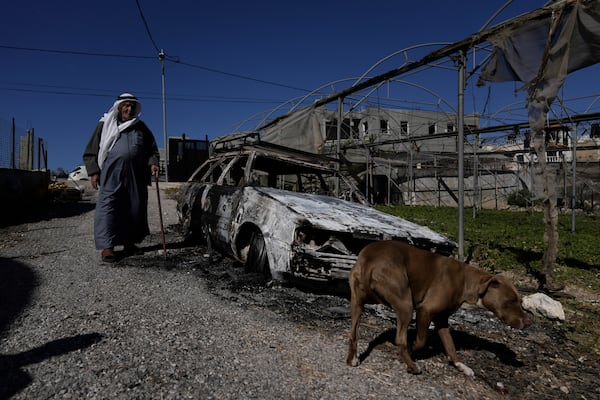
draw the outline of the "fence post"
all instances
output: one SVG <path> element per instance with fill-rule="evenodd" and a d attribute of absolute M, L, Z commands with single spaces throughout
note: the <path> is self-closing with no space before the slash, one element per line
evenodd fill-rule
<path fill-rule="evenodd" d="M 42 139 L 40 138 L 38 138 L 37 143 L 38 144 L 37 149 L 37 162 L 38 170 L 41 170 L 41 155 Z"/>
<path fill-rule="evenodd" d="M 15 149 L 16 145 L 15 140 L 15 120 L 16 119 L 12 118 L 12 133 L 11 152 L 11 156 L 10 167 L 11 169 L 15 169 Z"/>

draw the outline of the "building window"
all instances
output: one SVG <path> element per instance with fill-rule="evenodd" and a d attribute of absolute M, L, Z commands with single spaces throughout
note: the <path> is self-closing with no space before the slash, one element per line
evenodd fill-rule
<path fill-rule="evenodd" d="M 455 130 L 455 125 L 452 123 L 448 123 L 446 127 L 446 132 L 454 132 Z"/>
<path fill-rule="evenodd" d="M 380 129 L 381 133 L 386 133 L 387 135 L 390 131 L 389 122 L 388 120 L 382 120 L 384 119 L 380 120 Z"/>
<path fill-rule="evenodd" d="M 408 135 L 409 133 L 409 122 L 407 121 L 400 121 L 400 133 L 403 135 Z"/>
<path fill-rule="evenodd" d="M 337 119 L 332 119 L 334 120 L 326 120 L 326 140 L 336 140 L 337 138 Z"/>
<path fill-rule="evenodd" d="M 341 127 L 340 138 L 343 139 L 348 139 L 358 137 L 358 132 L 360 121 L 360 119 L 348 119 L 344 119 Z M 326 136 L 327 140 L 337 140 L 337 118 L 332 120 L 326 120 Z"/>
<path fill-rule="evenodd" d="M 591 124 L 591 130 L 590 137 L 592 138 L 596 138 L 600 137 L 600 124 L 594 123 L 595 124 Z"/>
<path fill-rule="evenodd" d="M 361 125 L 360 123 L 360 119 L 354 118 L 352 119 L 346 119 L 344 120 L 344 124 L 348 123 L 350 126 L 350 137 L 353 138 L 358 138 L 359 136 L 359 129 Z"/>
<path fill-rule="evenodd" d="M 369 133 L 368 128 L 368 123 L 367 121 L 363 121 L 361 125 L 361 132 L 363 135 L 367 135 Z"/>
<path fill-rule="evenodd" d="M 435 135 L 433 134 L 437 133 L 437 127 L 436 123 L 431 123 L 428 128 L 429 135 Z"/>

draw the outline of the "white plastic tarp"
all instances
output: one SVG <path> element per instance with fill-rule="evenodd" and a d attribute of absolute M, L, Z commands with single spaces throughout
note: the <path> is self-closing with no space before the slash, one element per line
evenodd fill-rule
<path fill-rule="evenodd" d="M 319 108 L 309 106 L 299 111 L 280 121 L 273 126 L 266 128 L 261 136 L 261 140 L 272 143 L 288 146 L 296 149 L 314 153 L 320 153 L 324 143 L 324 138 L 321 129 L 321 124 L 319 116 Z"/>

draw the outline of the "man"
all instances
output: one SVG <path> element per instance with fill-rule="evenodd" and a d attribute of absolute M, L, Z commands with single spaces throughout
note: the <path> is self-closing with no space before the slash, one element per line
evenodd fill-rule
<path fill-rule="evenodd" d="M 106 262 L 116 262 L 117 258 L 114 251 L 115 246 L 124 245 L 123 254 L 130 255 L 139 251 L 134 243 L 140 243 L 149 232 L 147 216 L 148 186 L 151 182 L 151 176 L 157 177 L 159 172 L 159 154 L 155 139 L 149 128 L 139 118 L 141 111 L 141 105 L 136 97 L 128 93 L 120 95 L 108 112 L 100 119 L 84 152 L 83 159 L 86 166 L 92 187 L 99 190 L 94 221 L 94 233 L 96 249 L 101 250 L 101 259 Z"/>

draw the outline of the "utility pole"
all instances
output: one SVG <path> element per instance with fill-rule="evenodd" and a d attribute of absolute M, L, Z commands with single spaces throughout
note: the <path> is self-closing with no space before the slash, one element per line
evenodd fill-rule
<path fill-rule="evenodd" d="M 165 54 L 162 48 L 159 54 L 159 59 L 161 62 L 162 89 L 162 101 L 163 123 L 163 133 L 165 156 L 165 162 L 164 166 L 165 178 L 165 182 L 169 182 L 168 166 L 169 162 L 169 153 L 167 137 L 166 109 L 166 101 L 165 78 L 165 65 L 164 67 Z"/>

